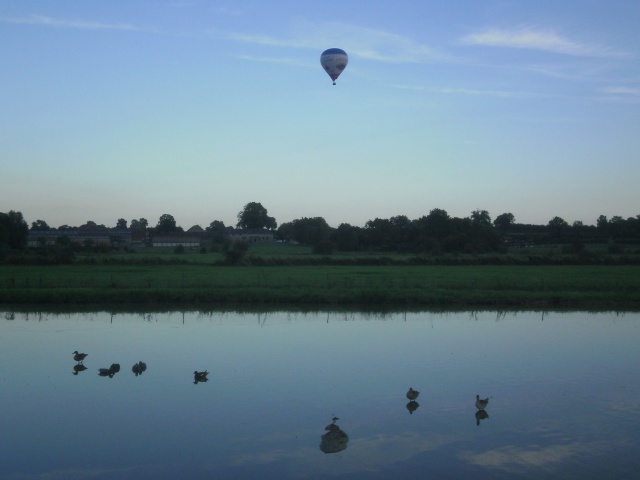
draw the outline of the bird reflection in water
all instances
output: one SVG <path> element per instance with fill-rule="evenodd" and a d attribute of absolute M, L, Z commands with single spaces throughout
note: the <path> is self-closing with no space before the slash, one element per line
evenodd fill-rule
<path fill-rule="evenodd" d="M 476 394 L 476 400 L 475 405 L 477 409 L 475 414 L 476 422 L 477 426 L 479 426 L 481 421 L 489 418 L 489 416 L 485 409 L 488 405 L 489 401 L 489 398 L 482 399 Z"/>
<path fill-rule="evenodd" d="M 116 373 L 120 371 L 120 365 L 116 363 L 114 363 L 108 368 L 99 368 L 99 375 L 105 377 L 113 378 L 113 377 Z"/>
<path fill-rule="evenodd" d="M 340 419 L 337 417 L 332 417 L 332 423 L 326 426 L 325 429 L 326 433 L 321 436 L 321 441 L 320 448 L 323 453 L 335 453 L 343 450 L 347 448 L 347 444 L 349 440 L 348 436 L 335 422 Z"/>
<path fill-rule="evenodd" d="M 200 382 L 207 382 L 208 380 L 207 376 L 209 372 L 205 370 L 206 371 L 197 372 L 199 371 L 194 371 L 194 384 L 198 384 Z"/>
<path fill-rule="evenodd" d="M 141 375 L 145 371 L 147 367 L 145 362 L 140 361 L 132 366 L 132 371 L 135 375 L 136 376 Z"/>
<path fill-rule="evenodd" d="M 82 364 L 83 363 L 79 363 L 73 366 L 73 375 L 78 375 L 78 373 L 83 372 L 81 371 L 87 370 L 87 367 Z"/>
<path fill-rule="evenodd" d="M 416 411 L 419 407 L 420 406 L 419 403 L 414 400 L 412 400 L 406 404 L 406 407 L 410 414 L 411 414 Z"/>

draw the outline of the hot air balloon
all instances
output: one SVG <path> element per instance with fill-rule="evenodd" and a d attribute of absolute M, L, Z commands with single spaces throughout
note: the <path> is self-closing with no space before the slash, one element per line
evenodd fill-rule
<path fill-rule="evenodd" d="M 321 55 L 320 60 L 322 66 L 333 81 L 333 85 L 336 85 L 335 81 L 346 67 L 348 62 L 348 56 L 344 50 L 337 48 L 326 49 Z"/>

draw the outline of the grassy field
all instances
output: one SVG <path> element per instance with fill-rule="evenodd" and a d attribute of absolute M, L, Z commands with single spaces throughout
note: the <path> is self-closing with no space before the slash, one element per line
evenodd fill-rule
<path fill-rule="evenodd" d="M 463 266 L 335 266 L 330 265 L 249 267 L 215 265 L 213 259 L 217 254 L 193 254 L 194 260 L 178 264 L 123 264 L 111 265 L 84 263 L 55 266 L 0 266 L 0 305 L 88 305 L 93 304 L 134 305 L 202 305 L 232 304 L 253 305 L 284 304 L 313 306 L 332 305 L 357 306 L 411 306 L 442 308 L 544 309 L 549 308 L 640 310 L 640 266 L 508 266 L 477 265 Z"/>

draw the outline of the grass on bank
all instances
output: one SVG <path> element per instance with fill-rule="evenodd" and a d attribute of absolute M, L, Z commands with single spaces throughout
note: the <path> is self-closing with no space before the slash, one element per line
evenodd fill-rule
<path fill-rule="evenodd" d="M 332 266 L 328 265 L 249 267 L 205 264 L 152 265 L 93 265 L 80 263 L 72 265 L 50 266 L 0 266 L 0 304 L 89 304 L 108 303 L 131 304 L 211 304 L 215 303 L 337 305 L 414 305 L 440 307 L 542 308 L 551 306 L 561 308 L 585 308 L 640 309 L 640 268 L 636 266 L 498 266 L 484 265 L 462 266 Z"/>

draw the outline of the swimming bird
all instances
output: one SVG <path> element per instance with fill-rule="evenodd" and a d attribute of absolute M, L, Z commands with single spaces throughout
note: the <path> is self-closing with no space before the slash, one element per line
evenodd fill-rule
<path fill-rule="evenodd" d="M 142 374 L 146 369 L 146 363 L 139 361 L 139 362 L 133 365 L 132 369 L 133 373 L 137 376 Z"/>
<path fill-rule="evenodd" d="M 78 351 L 74 351 L 73 353 L 74 355 L 73 359 L 78 362 L 82 362 L 87 355 L 88 357 L 88 354 L 84 353 L 79 353 Z"/>
<path fill-rule="evenodd" d="M 420 393 L 419 391 L 415 390 L 410 387 L 409 391 L 406 393 L 406 397 L 410 400 L 413 401 L 417 399 Z"/>
<path fill-rule="evenodd" d="M 484 410 L 487 406 L 489 402 L 489 398 L 484 399 L 480 399 L 479 395 L 476 395 L 476 400 L 475 404 L 476 408 L 480 410 Z"/>
<path fill-rule="evenodd" d="M 199 382 L 204 382 L 208 381 L 208 380 L 207 376 L 209 372 L 207 371 L 197 372 L 199 371 L 194 371 L 194 384 L 196 384 Z"/>

